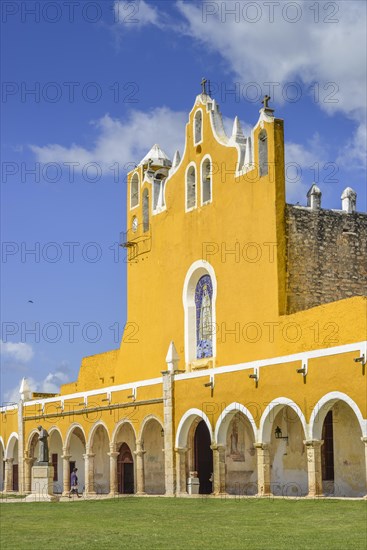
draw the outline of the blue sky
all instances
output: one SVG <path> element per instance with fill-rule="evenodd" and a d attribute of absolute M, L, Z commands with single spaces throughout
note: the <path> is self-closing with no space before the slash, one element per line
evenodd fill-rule
<path fill-rule="evenodd" d="M 21 376 L 27 376 L 38 391 L 56 391 L 60 383 L 76 379 L 82 357 L 117 347 L 125 319 L 125 264 L 117 246 L 120 231 L 124 229 L 126 197 L 125 174 L 131 163 L 137 163 L 156 141 L 172 158 L 175 148 L 183 150 L 184 126 L 204 76 L 211 80 L 213 95 L 219 102 L 228 129 L 237 114 L 246 130 L 257 121 L 261 97 L 270 91 L 277 116 L 285 121 L 286 160 L 288 164 L 287 201 L 305 203 L 305 194 L 315 179 L 322 191 L 324 208 L 340 208 L 340 194 L 347 185 L 358 191 L 357 209 L 365 212 L 366 200 L 366 104 L 366 3 L 361 1 L 321 2 L 231 2 L 171 1 L 35 2 L 29 1 L 2 2 L 2 199 L 1 402 L 14 401 Z"/>

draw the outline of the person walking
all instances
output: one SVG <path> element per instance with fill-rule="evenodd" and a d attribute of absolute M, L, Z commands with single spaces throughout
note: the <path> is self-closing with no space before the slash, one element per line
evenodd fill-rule
<path fill-rule="evenodd" d="M 78 469 L 77 468 L 73 468 L 73 470 L 71 474 L 71 488 L 69 494 L 69 498 L 71 498 L 71 494 L 76 494 L 78 498 L 81 498 L 81 495 L 79 495 L 78 490 L 78 480 L 77 473 Z"/>

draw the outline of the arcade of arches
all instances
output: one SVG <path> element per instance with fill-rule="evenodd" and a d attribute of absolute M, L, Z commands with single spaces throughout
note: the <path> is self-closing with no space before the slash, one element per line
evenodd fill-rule
<path fill-rule="evenodd" d="M 332 398 L 312 413 L 310 423 L 306 425 L 303 414 L 294 403 L 283 398 L 269 405 L 262 415 L 258 428 L 249 410 L 236 402 L 224 409 L 214 426 L 202 410 L 194 409 L 187 412 L 181 420 L 176 433 L 175 462 L 177 495 L 187 494 L 187 482 L 190 477 L 198 477 L 200 494 L 307 496 L 328 495 L 358 497 L 366 495 L 366 453 L 367 439 L 363 437 L 358 413 L 348 402 Z M 119 422 L 110 436 L 104 422 L 97 422 L 87 435 L 80 424 L 72 424 L 64 438 L 56 426 L 49 430 L 50 461 L 54 467 L 54 493 L 66 495 L 70 489 L 70 473 L 74 467 L 78 468 L 79 487 L 86 495 L 147 494 L 166 494 L 166 466 L 163 424 L 150 414 L 143 423 L 138 437 L 134 426 L 128 421 Z M 5 447 L 0 439 L 1 464 L 0 489 L 9 492 L 18 491 L 18 438 L 14 433 Z M 38 456 L 38 437 L 36 429 L 30 435 L 26 444 L 24 464 L 26 493 L 31 491 L 31 468 Z"/>

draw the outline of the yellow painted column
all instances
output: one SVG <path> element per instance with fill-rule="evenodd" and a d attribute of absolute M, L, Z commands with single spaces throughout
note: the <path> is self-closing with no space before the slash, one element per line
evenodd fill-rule
<path fill-rule="evenodd" d="M 270 460 L 269 445 L 264 443 L 255 443 L 254 446 L 257 452 L 257 459 L 258 481 L 258 496 L 267 496 L 271 495 L 270 484 Z"/>
<path fill-rule="evenodd" d="M 225 493 L 225 446 L 213 444 L 211 448 L 213 452 L 213 468 L 214 470 L 213 474 L 214 478 L 213 483 L 213 494 L 217 495 Z"/>
<path fill-rule="evenodd" d="M 186 466 L 186 457 L 188 449 L 186 448 L 175 448 L 176 458 L 176 478 L 177 484 L 176 491 L 177 495 L 187 494 Z"/>
<path fill-rule="evenodd" d="M 308 481 L 308 497 L 315 497 L 319 496 L 323 494 L 322 483 L 321 449 L 323 442 L 322 440 L 305 440 L 304 443 L 306 447 L 307 455 Z"/>
<path fill-rule="evenodd" d="M 64 453 L 61 457 L 63 461 L 63 496 L 67 496 L 69 494 L 70 490 L 70 459 L 72 455 L 68 455 L 65 451 Z"/>
<path fill-rule="evenodd" d="M 136 440 L 136 451 L 134 451 L 136 458 L 136 494 L 141 495 L 145 494 L 144 489 L 145 484 L 144 481 L 144 456 L 145 452 L 143 449 L 141 440 Z"/>

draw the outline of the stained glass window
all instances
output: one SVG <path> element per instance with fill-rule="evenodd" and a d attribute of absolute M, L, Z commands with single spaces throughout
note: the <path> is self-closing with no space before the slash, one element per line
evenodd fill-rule
<path fill-rule="evenodd" d="M 196 286 L 195 294 L 196 314 L 196 356 L 198 359 L 206 357 L 212 357 L 213 353 L 213 333 L 212 310 L 212 298 L 213 292 L 211 279 L 209 275 L 204 275 L 199 280 Z"/>

